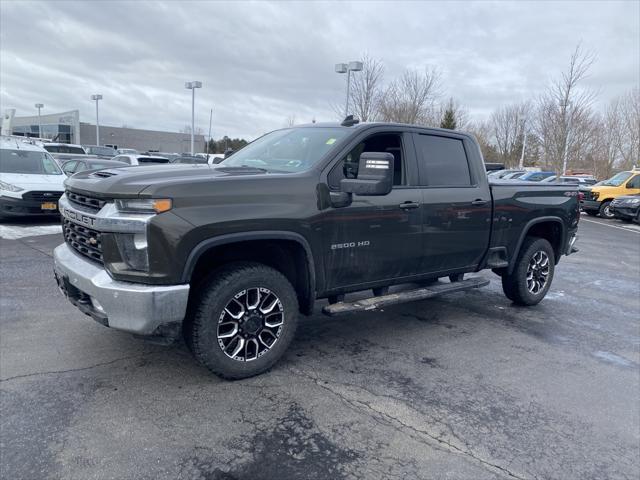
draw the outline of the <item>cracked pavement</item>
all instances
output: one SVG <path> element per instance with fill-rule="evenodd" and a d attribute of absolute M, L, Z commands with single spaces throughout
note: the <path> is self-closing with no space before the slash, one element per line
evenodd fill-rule
<path fill-rule="evenodd" d="M 288 354 L 270 373 L 236 382 L 222 381 L 194 362 L 184 345 L 157 346 L 101 326 L 79 312 L 60 295 L 52 278 L 51 251 L 61 240 L 59 234 L 0 241 L 0 477 L 10 479 L 185 479 L 218 480 L 271 479 L 636 479 L 640 471 L 640 232 L 608 227 L 603 220 L 580 223 L 580 253 L 561 259 L 550 294 L 538 307 L 516 308 L 502 294 L 497 276 L 485 272 L 492 285 L 475 291 L 333 319 L 317 314 L 303 320 Z"/>

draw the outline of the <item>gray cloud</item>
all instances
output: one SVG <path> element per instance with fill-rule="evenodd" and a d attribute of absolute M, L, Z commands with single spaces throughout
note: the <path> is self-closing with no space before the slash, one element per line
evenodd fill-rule
<path fill-rule="evenodd" d="M 185 80 L 202 80 L 204 88 L 196 92 L 196 124 L 207 132 L 210 107 L 214 109 L 213 134 L 252 137 L 283 125 L 292 114 L 300 122 L 335 119 L 331 104 L 343 102 L 345 77 L 333 73 L 333 63 L 356 59 L 365 51 L 384 62 L 387 82 L 404 69 L 436 65 L 441 70 L 443 96 L 454 96 L 474 117 L 483 118 L 500 105 L 535 97 L 564 68 L 577 42 L 598 54 L 586 86 L 600 90 L 599 106 L 640 83 L 640 2 L 498 2 L 494 3 L 380 2 L 276 2 L 108 2 L 82 2 L 0 2 L 1 47 L 0 52 L 0 108 L 17 108 L 19 115 L 32 114 L 34 102 L 45 102 L 47 113 L 79 108 L 82 121 L 93 121 L 92 93 L 102 93 L 101 121 L 106 124 L 178 131 L 190 122 L 190 92 L 184 89 Z"/>

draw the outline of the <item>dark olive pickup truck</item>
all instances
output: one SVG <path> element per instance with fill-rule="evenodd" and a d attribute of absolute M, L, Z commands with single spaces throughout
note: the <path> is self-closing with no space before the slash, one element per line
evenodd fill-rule
<path fill-rule="evenodd" d="M 117 168 L 79 173 L 66 180 L 66 192 L 59 201 L 65 242 L 54 250 L 55 277 L 61 290 L 74 305 L 104 325 L 157 340 L 183 337 L 198 360 L 224 378 L 243 378 L 266 371 L 281 357 L 293 338 L 300 313 L 310 316 L 318 299 L 328 299 L 322 311 L 329 315 L 362 311 L 486 285 L 488 280 L 464 274 L 490 269 L 501 277 L 504 294 L 516 304 L 533 305 L 541 301 L 549 290 L 558 260 L 574 251 L 580 212 L 576 187 L 528 182 L 488 182 L 479 146 L 472 136 L 459 132 L 408 125 L 346 121 L 341 124 L 314 124 L 279 130 L 266 134 L 216 165 L 180 164 Z M 359 291 L 356 301 L 344 296 Z"/>

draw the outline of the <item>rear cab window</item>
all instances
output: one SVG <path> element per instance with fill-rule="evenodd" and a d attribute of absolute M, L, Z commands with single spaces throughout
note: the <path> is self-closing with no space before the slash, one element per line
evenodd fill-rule
<path fill-rule="evenodd" d="M 468 159 L 462 139 L 431 134 L 418 133 L 414 135 L 416 151 L 419 161 L 419 175 L 420 185 L 437 187 L 446 186 L 457 186 L 461 187 L 472 186 L 472 181 Z"/>

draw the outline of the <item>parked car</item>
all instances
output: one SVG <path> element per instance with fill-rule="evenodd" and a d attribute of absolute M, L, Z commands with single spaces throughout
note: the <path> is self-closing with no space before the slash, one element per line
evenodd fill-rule
<path fill-rule="evenodd" d="M 184 155 L 189 155 L 188 153 L 184 153 L 180 154 L 179 153 L 161 152 L 157 152 L 153 151 L 155 152 L 143 152 L 142 155 L 154 156 L 158 156 L 166 158 L 171 162 L 172 162 L 177 158 Z"/>
<path fill-rule="evenodd" d="M 67 179 L 67 192 L 60 202 L 65 221 L 65 242 L 54 250 L 55 277 L 71 303 L 107 327 L 159 338 L 176 338 L 183 334 L 196 358 L 216 374 L 226 378 L 244 378 L 266 371 L 281 357 L 294 337 L 299 313 L 312 314 L 316 299 L 329 299 L 322 312 L 328 315 L 367 310 L 487 285 L 489 281 L 478 277 L 463 279 L 464 274 L 490 268 L 501 277 L 504 294 L 517 304 L 535 305 L 548 293 L 560 256 L 573 253 L 580 214 L 575 186 L 488 182 L 478 144 L 472 136 L 456 131 L 386 123 L 357 123 L 348 117 L 342 124 L 314 124 L 283 129 L 262 136 L 216 166 L 179 165 L 124 169 L 107 179 L 96 181 L 95 173 L 81 172 Z M 450 281 L 388 294 L 389 286 L 449 276 Z M 373 297 L 351 301 L 344 295 L 372 289 Z"/>
<path fill-rule="evenodd" d="M 87 154 L 93 155 L 102 158 L 109 159 L 114 157 L 117 155 L 117 151 L 111 147 L 104 146 L 84 145 L 83 147 Z"/>
<path fill-rule="evenodd" d="M 43 148 L 47 151 L 52 154 L 67 154 L 86 155 L 87 153 L 84 148 L 80 145 L 61 143 L 43 143 Z"/>
<path fill-rule="evenodd" d="M 551 176 L 555 176 L 555 172 L 549 171 L 534 171 L 532 172 L 528 172 L 518 177 L 519 180 L 524 181 L 530 181 L 539 182 Z"/>
<path fill-rule="evenodd" d="M 196 156 L 182 155 L 172 160 L 171 163 L 181 164 L 208 164 L 208 161 L 206 157 Z"/>
<path fill-rule="evenodd" d="M 489 172 L 498 172 L 502 171 L 506 168 L 505 167 L 503 163 L 495 163 L 485 162 L 485 168 L 489 175 Z"/>
<path fill-rule="evenodd" d="M 116 150 L 117 154 L 129 154 L 138 155 L 139 153 L 136 149 L 124 148 L 120 148 Z"/>
<path fill-rule="evenodd" d="M 30 142 L 2 136 L 0 140 L 0 219 L 11 216 L 46 215 L 58 215 L 58 200 L 64 191 L 64 183 L 65 176 L 49 153 L 41 147 Z"/>
<path fill-rule="evenodd" d="M 508 175 L 509 175 L 517 173 L 524 174 L 525 172 L 524 170 L 514 169 L 500 169 L 502 170 L 493 171 L 488 174 L 488 177 L 493 180 L 501 179 Z"/>
<path fill-rule="evenodd" d="M 170 163 L 169 159 L 163 156 L 149 155 L 140 154 L 136 155 L 132 154 L 122 154 L 112 158 L 112 160 L 126 163 L 130 165 L 160 164 L 166 163 Z"/>
<path fill-rule="evenodd" d="M 613 213 L 614 217 L 627 221 L 634 221 L 640 225 L 640 194 L 634 194 L 632 195 L 626 195 L 620 196 L 611 201 L 610 206 L 610 211 Z"/>
<path fill-rule="evenodd" d="M 517 179 L 521 177 L 526 173 L 528 172 L 524 171 L 515 171 L 498 178 L 498 179 L 503 180 L 513 180 Z"/>
<path fill-rule="evenodd" d="M 611 201 L 618 197 L 626 195 L 631 195 L 640 193 L 640 169 L 632 169 L 634 170 L 620 172 L 609 179 L 594 185 L 589 189 L 583 190 L 584 198 L 580 203 L 583 210 L 588 214 L 594 216 L 599 214 L 602 218 L 613 218 L 614 216 L 610 209 L 610 205 Z"/>
<path fill-rule="evenodd" d="M 130 165 L 124 162 L 123 162 L 98 158 L 87 158 L 89 159 L 73 160 L 68 161 L 62 165 L 62 169 L 65 174 L 69 176 L 82 171 L 90 170 L 125 167 Z"/>
<path fill-rule="evenodd" d="M 552 175 L 540 181 L 546 183 L 562 183 L 566 184 L 589 185 L 593 185 L 597 183 L 597 181 L 594 177 L 586 176 L 560 176 Z"/>

